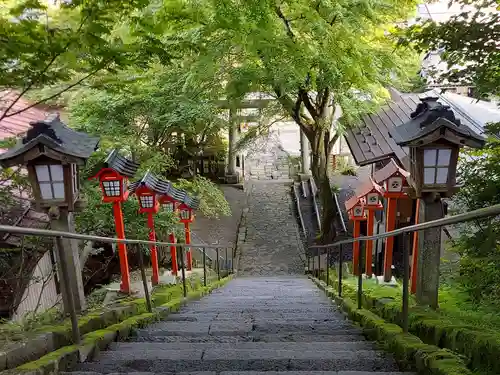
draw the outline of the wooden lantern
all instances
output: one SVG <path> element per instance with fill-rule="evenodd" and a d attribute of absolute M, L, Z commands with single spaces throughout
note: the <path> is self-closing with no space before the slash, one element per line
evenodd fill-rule
<path fill-rule="evenodd" d="M 364 208 L 369 210 L 370 209 L 383 209 L 380 198 L 383 193 L 382 187 L 377 184 L 372 178 L 368 178 L 370 179 L 356 191 L 356 195 L 360 201 L 364 203 Z"/>
<path fill-rule="evenodd" d="M 416 111 L 411 114 L 411 120 L 395 128 L 391 134 L 397 144 L 403 147 L 409 147 L 410 169 L 410 175 L 409 182 L 414 190 L 416 197 L 420 198 L 423 193 L 439 193 L 443 196 L 450 196 L 457 190 L 456 181 L 456 173 L 459 149 L 464 146 L 479 148 L 483 146 L 485 142 L 484 138 L 479 135 L 456 119 L 454 113 L 449 107 L 437 102 L 438 98 L 429 97 L 421 99 L 422 103 L 418 104 Z"/>
<path fill-rule="evenodd" d="M 28 175 L 33 192 L 35 206 L 39 209 L 46 209 L 52 207 L 60 207 L 65 208 L 69 211 L 74 211 L 79 194 L 79 169 L 96 149 L 99 142 L 98 138 L 91 137 L 84 133 L 74 131 L 61 122 L 57 113 L 49 116 L 43 121 L 31 123 L 32 128 L 27 133 L 14 147 L 0 155 L 0 164 L 4 167 L 10 167 L 16 165 L 22 165 L 27 167 Z"/>
<path fill-rule="evenodd" d="M 356 195 L 347 200 L 345 204 L 349 217 L 349 219 L 354 221 L 359 220 L 366 220 L 365 204 L 364 199 L 361 199 Z"/>

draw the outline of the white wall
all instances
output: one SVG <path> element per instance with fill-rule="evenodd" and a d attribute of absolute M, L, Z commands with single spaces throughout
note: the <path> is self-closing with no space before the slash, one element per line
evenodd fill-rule
<path fill-rule="evenodd" d="M 25 314 L 33 311 L 38 305 L 37 313 L 42 312 L 54 306 L 59 301 L 59 297 L 56 291 L 56 287 L 52 262 L 50 258 L 50 253 L 48 250 L 37 264 L 34 270 L 32 277 L 28 286 L 25 290 L 22 297 L 21 302 L 18 307 L 12 318 L 15 322 L 21 320 Z"/>

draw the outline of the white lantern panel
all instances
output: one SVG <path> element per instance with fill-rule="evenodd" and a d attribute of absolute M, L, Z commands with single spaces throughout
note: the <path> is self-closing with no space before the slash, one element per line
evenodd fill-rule
<path fill-rule="evenodd" d="M 190 215 L 189 210 L 186 210 L 184 209 L 180 211 L 181 217 L 181 218 L 186 220 L 190 218 Z"/>
<path fill-rule="evenodd" d="M 433 168 L 424 168 L 424 184 L 428 185 L 429 184 L 434 184 L 435 182 L 435 174 L 436 170 L 433 166 Z"/>
<path fill-rule="evenodd" d="M 54 198 L 57 199 L 63 199 L 65 198 L 64 183 L 62 182 L 56 182 L 52 184 L 52 185 L 54 193 Z"/>
<path fill-rule="evenodd" d="M 436 154 L 437 150 L 435 149 L 424 149 L 424 166 L 435 166 L 436 164 Z"/>
<path fill-rule="evenodd" d="M 370 205 L 377 205 L 379 202 L 379 197 L 377 193 L 371 193 L 367 195 L 367 204 Z"/>
<path fill-rule="evenodd" d="M 439 167 L 441 168 L 437 168 L 436 181 L 437 184 L 446 184 L 448 179 L 448 170 L 450 170 L 446 167 Z"/>
<path fill-rule="evenodd" d="M 41 198 L 45 200 L 46 199 L 53 199 L 52 188 L 50 183 L 44 182 L 46 183 L 41 183 L 39 184 L 40 188 Z"/>
<path fill-rule="evenodd" d="M 390 192 L 401 192 L 402 190 L 403 185 L 403 181 L 402 177 L 393 177 L 388 180 L 387 189 Z"/>
<path fill-rule="evenodd" d="M 451 157 L 451 149 L 439 149 L 438 154 L 437 166 L 449 166 Z"/>
<path fill-rule="evenodd" d="M 353 210 L 353 215 L 358 217 L 363 215 L 363 210 L 361 206 L 356 206 Z"/>
<path fill-rule="evenodd" d="M 104 190 L 104 194 L 107 196 L 112 197 L 116 197 L 121 195 L 120 182 L 121 181 L 115 180 L 111 180 L 107 181 L 102 181 L 102 183 Z"/>
<path fill-rule="evenodd" d="M 167 203 L 163 203 L 163 205 L 162 205 L 164 209 L 168 212 L 173 212 L 174 210 L 174 203 L 172 202 L 165 202 Z"/>
<path fill-rule="evenodd" d="M 50 165 L 50 173 L 52 181 L 54 181 L 63 182 L 64 180 L 63 170 L 63 166 L 61 165 Z"/>
<path fill-rule="evenodd" d="M 38 181 L 39 182 L 50 182 L 50 180 L 49 169 L 47 165 L 36 165 L 35 168 Z"/>
<path fill-rule="evenodd" d="M 153 206 L 154 200 L 152 195 L 143 195 L 141 196 L 140 197 L 140 202 L 142 207 L 145 208 L 153 208 Z"/>

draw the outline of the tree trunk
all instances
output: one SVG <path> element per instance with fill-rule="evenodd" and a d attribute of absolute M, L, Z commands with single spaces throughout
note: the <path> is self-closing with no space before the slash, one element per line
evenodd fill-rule
<path fill-rule="evenodd" d="M 336 236 L 335 221 L 337 213 L 337 208 L 333 196 L 333 192 L 331 188 L 328 173 L 328 153 L 329 155 L 328 139 L 325 140 L 327 133 L 325 130 L 316 130 L 309 140 L 311 145 L 312 157 L 312 166 L 311 168 L 312 174 L 319 190 L 319 194 L 320 204 L 322 209 L 321 214 L 321 242 L 324 244 L 330 243 L 334 240 Z"/>

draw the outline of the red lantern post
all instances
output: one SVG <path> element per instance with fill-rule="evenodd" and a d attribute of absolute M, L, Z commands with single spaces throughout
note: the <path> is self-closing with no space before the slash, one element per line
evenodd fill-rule
<path fill-rule="evenodd" d="M 387 165 L 374 174 L 374 180 L 379 184 L 383 186 L 383 196 L 387 200 L 386 223 L 386 232 L 393 231 L 396 225 L 397 204 L 397 200 L 403 198 L 408 198 L 407 194 L 404 191 L 405 186 L 407 186 L 407 178 L 409 177 L 409 173 L 400 167 L 392 160 Z M 385 246 L 384 265 L 384 282 L 390 282 L 392 278 L 392 267 L 393 253 L 394 237 L 392 236 L 386 238 Z"/>
<path fill-rule="evenodd" d="M 355 195 L 351 198 L 345 203 L 346 209 L 349 215 L 349 219 L 352 220 L 354 225 L 353 236 L 354 240 L 360 236 L 361 222 L 367 219 L 366 213 L 364 207 L 364 202 Z M 352 262 L 354 275 L 359 275 L 360 242 L 359 241 L 353 242 L 353 258 Z"/>
<path fill-rule="evenodd" d="M 139 203 L 139 213 L 145 213 L 148 215 L 147 222 L 149 229 L 149 240 L 156 243 L 156 239 L 154 223 L 154 215 L 159 211 L 159 202 L 157 198 L 157 194 L 161 193 L 157 188 L 158 180 L 148 172 L 140 181 L 131 184 L 130 189 L 137 196 Z M 152 284 L 156 286 L 159 282 L 159 276 L 158 257 L 156 244 L 150 245 L 152 269 L 153 274 L 152 277 Z"/>
<path fill-rule="evenodd" d="M 121 203 L 127 200 L 129 193 L 127 187 L 128 177 L 133 177 L 139 166 L 139 165 L 119 155 L 117 150 L 113 150 L 108 156 L 103 165 L 100 165 L 100 169 L 91 179 L 98 179 L 103 193 L 103 202 L 108 203 L 113 203 L 113 211 L 115 222 L 116 235 L 118 239 L 125 239 L 124 223 Z M 123 293 L 130 293 L 130 278 L 126 246 L 125 243 L 119 242 L 118 249 L 120 264 L 121 279 L 120 290 Z"/>
<path fill-rule="evenodd" d="M 191 244 L 191 235 L 189 225 L 194 221 L 193 209 L 185 203 L 181 203 L 178 208 L 179 208 L 179 217 L 181 222 L 184 223 L 185 229 L 185 241 L 186 245 Z M 192 270 L 192 253 L 189 247 L 186 253 L 187 265 L 187 270 Z"/>
<path fill-rule="evenodd" d="M 355 195 L 364 202 L 367 218 L 367 236 L 373 235 L 374 224 L 375 220 L 375 211 L 384 209 L 380 202 L 380 198 L 383 193 L 383 189 L 371 177 L 366 184 L 362 185 L 358 192 L 357 190 Z M 366 242 L 365 267 L 365 273 L 366 277 L 371 278 L 373 273 L 372 268 L 373 241 L 371 240 Z"/>
<path fill-rule="evenodd" d="M 176 213 L 177 209 L 177 204 L 174 198 L 173 198 L 168 195 L 162 195 L 159 199 L 161 206 L 168 212 Z M 177 254 L 177 249 L 175 245 L 171 245 L 170 248 L 172 264 L 172 275 L 176 277 L 178 273 Z M 173 244 L 176 243 L 175 233 L 172 231 L 169 235 L 169 242 Z"/>

